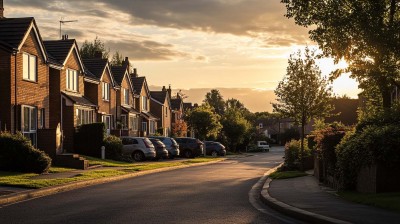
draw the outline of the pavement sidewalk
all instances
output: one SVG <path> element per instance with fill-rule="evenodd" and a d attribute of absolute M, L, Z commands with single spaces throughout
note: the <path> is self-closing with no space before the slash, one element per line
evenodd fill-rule
<path fill-rule="evenodd" d="M 332 190 L 320 186 L 318 182 L 312 175 L 307 176 L 280 180 L 274 180 L 268 179 L 261 193 L 261 199 L 270 206 L 282 212 L 306 221 L 312 223 L 361 223 L 365 224 L 374 223 L 383 223 L 387 224 L 394 223 L 400 223 L 400 214 L 393 212 L 373 207 L 346 201 L 336 196 Z"/>

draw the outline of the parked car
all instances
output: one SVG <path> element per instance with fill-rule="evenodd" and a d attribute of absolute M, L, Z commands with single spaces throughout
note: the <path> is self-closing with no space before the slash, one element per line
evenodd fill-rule
<path fill-rule="evenodd" d="M 176 142 L 180 145 L 179 146 L 181 152 L 181 156 L 188 158 L 192 158 L 198 156 L 203 155 L 204 144 L 198 139 L 194 138 L 181 137 L 179 138 L 175 138 Z"/>
<path fill-rule="evenodd" d="M 156 159 L 164 159 L 168 158 L 168 152 L 166 148 L 165 144 L 158 139 L 152 138 L 150 137 L 149 139 L 153 144 L 155 148 L 156 152 Z"/>
<path fill-rule="evenodd" d="M 270 148 L 269 144 L 265 141 L 257 141 L 257 147 L 259 150 L 269 152 Z"/>
<path fill-rule="evenodd" d="M 122 142 L 123 146 L 122 153 L 126 155 L 131 155 L 134 160 L 137 161 L 143 161 L 146 159 L 152 159 L 156 158 L 156 153 L 155 148 L 151 141 L 148 138 L 144 137 L 121 137 Z"/>
<path fill-rule="evenodd" d="M 224 145 L 223 145 L 219 142 L 209 141 L 205 141 L 206 155 L 210 155 L 214 157 L 219 156 L 225 156 L 226 154 L 226 150 Z"/>
<path fill-rule="evenodd" d="M 169 158 L 173 159 L 174 158 L 180 155 L 179 145 L 175 140 L 175 139 L 168 137 L 154 136 L 150 138 L 153 138 L 158 139 L 164 143 L 168 152 L 169 156 Z"/>

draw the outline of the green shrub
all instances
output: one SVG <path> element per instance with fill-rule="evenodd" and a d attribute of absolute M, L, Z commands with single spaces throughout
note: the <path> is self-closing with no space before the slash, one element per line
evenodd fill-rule
<path fill-rule="evenodd" d="M 25 138 L 21 133 L 13 134 L 5 132 L 0 132 L 0 170 L 9 171 L 33 173 L 42 173 L 47 172 L 50 167 L 51 163 L 51 158 L 44 152 L 34 148 L 31 143 L 29 139 Z"/>
<path fill-rule="evenodd" d="M 301 141 L 299 140 L 291 140 L 290 142 L 286 143 L 285 148 L 285 157 L 284 164 L 282 170 L 295 170 L 300 169 L 301 162 L 300 159 L 301 145 Z M 303 156 L 306 157 L 311 155 L 311 151 L 308 147 L 308 143 L 306 139 L 304 141 L 304 149 Z"/>
<path fill-rule="evenodd" d="M 121 160 L 122 156 L 122 147 L 123 147 L 121 139 L 119 137 L 112 135 L 108 135 L 110 136 L 106 136 L 103 141 L 103 144 L 105 147 L 106 158 L 109 159 L 117 160 Z"/>

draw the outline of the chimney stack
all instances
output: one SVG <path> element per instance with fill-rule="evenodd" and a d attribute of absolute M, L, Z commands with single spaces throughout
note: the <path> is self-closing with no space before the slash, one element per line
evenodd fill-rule
<path fill-rule="evenodd" d="M 4 13 L 3 0 L 0 0 L 0 19 L 3 18 L 4 18 Z"/>
<path fill-rule="evenodd" d="M 171 99 L 172 95 L 170 94 L 172 94 L 171 85 L 169 85 L 169 87 L 167 91 L 168 91 L 169 98 Z"/>
<path fill-rule="evenodd" d="M 165 86 L 163 86 L 162 89 L 163 92 L 167 91 Z"/>
<path fill-rule="evenodd" d="M 131 74 L 131 78 L 137 78 L 138 77 L 137 70 L 135 67 L 133 70 L 133 73 Z"/>

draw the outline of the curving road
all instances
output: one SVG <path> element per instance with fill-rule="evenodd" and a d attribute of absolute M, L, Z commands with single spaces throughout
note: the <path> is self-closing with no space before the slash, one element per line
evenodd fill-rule
<path fill-rule="evenodd" d="M 143 176 L 122 181 L 94 186 L 27 201 L 0 208 L 0 223 L 55 223 L 59 224 L 68 223 L 181 223 L 296 223 L 296 221 L 281 215 L 265 207 L 255 198 L 249 200 L 249 192 L 253 186 L 268 169 L 276 166 L 281 162 L 283 153 L 281 147 L 268 153 L 259 153 L 249 157 L 232 159 L 220 163 L 165 172 Z"/>

